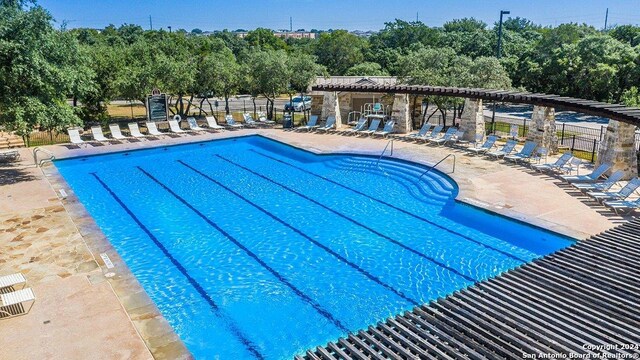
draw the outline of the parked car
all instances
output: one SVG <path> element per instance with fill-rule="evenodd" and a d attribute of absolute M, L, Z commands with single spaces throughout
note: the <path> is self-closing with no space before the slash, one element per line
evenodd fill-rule
<path fill-rule="evenodd" d="M 290 111 L 292 110 L 297 112 L 300 111 L 305 111 L 310 109 L 311 107 L 311 97 L 309 96 L 304 96 L 304 101 L 303 98 L 298 96 L 293 98 L 292 101 L 285 104 L 284 109 L 286 111 Z"/>

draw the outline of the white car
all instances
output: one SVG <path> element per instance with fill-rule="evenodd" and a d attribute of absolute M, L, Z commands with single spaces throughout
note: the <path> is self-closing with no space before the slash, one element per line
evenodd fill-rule
<path fill-rule="evenodd" d="M 311 107 L 311 97 L 309 96 L 304 96 L 304 100 L 303 102 L 303 98 L 298 96 L 299 97 L 293 97 L 292 102 L 286 103 L 283 110 L 288 111 L 292 110 L 297 112 L 309 110 Z"/>

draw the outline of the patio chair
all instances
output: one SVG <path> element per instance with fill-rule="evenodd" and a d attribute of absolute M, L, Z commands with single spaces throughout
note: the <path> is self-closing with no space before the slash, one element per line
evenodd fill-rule
<path fill-rule="evenodd" d="M 362 117 L 361 117 L 353 128 L 347 129 L 342 133 L 346 135 L 355 134 L 365 129 L 367 122 L 366 118 Z"/>
<path fill-rule="evenodd" d="M 538 144 L 532 141 L 527 141 L 524 145 L 520 152 L 504 156 L 504 160 L 513 161 L 515 162 L 529 160 L 533 154 Z"/>
<path fill-rule="evenodd" d="M 99 126 L 92 126 L 91 129 L 92 135 L 94 140 L 101 142 L 104 142 L 110 140 L 103 135 L 102 128 Z"/>
<path fill-rule="evenodd" d="M 373 136 L 380 136 L 385 137 L 394 132 L 395 120 L 388 120 L 385 124 L 383 130 L 372 133 Z"/>
<path fill-rule="evenodd" d="M 226 127 L 228 128 L 235 129 L 240 129 L 244 127 L 242 124 L 240 124 L 236 123 L 231 114 L 225 116 Z"/>
<path fill-rule="evenodd" d="M 514 149 L 517 143 L 515 140 L 508 140 L 505 144 L 502 149 L 496 151 L 488 152 L 486 154 L 487 156 L 492 157 L 496 159 L 498 159 L 505 156 L 510 154 Z"/>
<path fill-rule="evenodd" d="M 172 120 L 168 120 L 170 131 L 173 133 L 185 133 L 185 131 L 181 129 L 179 124 L 177 120 L 173 119 Z"/>
<path fill-rule="evenodd" d="M 458 143 L 462 141 L 463 141 L 464 136 L 465 132 L 464 130 L 457 130 L 455 134 L 447 141 L 444 142 L 443 145 L 447 145 L 448 144 L 451 146 L 453 146 Z"/>
<path fill-rule="evenodd" d="M 425 142 L 429 141 L 430 139 L 434 139 L 438 137 L 441 133 L 444 127 L 443 125 L 436 125 L 432 130 L 430 134 L 425 136 L 421 138 Z"/>
<path fill-rule="evenodd" d="M 616 192 L 610 192 L 612 191 L 604 192 L 587 192 L 588 196 L 598 201 L 611 200 L 624 200 L 636 191 L 640 186 L 640 178 L 636 177 L 628 182 L 622 189 Z"/>
<path fill-rule="evenodd" d="M 78 145 L 83 144 L 86 142 L 85 141 L 81 139 L 80 134 L 78 129 L 68 129 L 68 134 L 70 138 L 70 142 L 73 144 Z"/>
<path fill-rule="evenodd" d="M 149 135 L 158 136 L 163 136 L 164 134 L 158 130 L 157 125 L 155 122 L 146 122 L 147 132 Z"/>
<path fill-rule="evenodd" d="M 31 288 L 25 288 L 17 291 L 1 294 L 0 295 L 0 319 L 5 319 L 26 314 L 29 313 L 35 302 L 35 296 Z M 25 311 L 22 304 L 30 302 L 30 306 Z"/>
<path fill-rule="evenodd" d="M 23 289 L 26 285 L 26 278 L 20 273 L 17 273 L 13 274 L 1 276 L 0 277 L 0 290 L 22 284 L 23 285 L 21 289 Z"/>
<path fill-rule="evenodd" d="M 605 181 L 597 183 L 596 182 L 586 183 L 572 183 L 571 185 L 575 188 L 583 192 L 592 191 L 597 191 L 604 192 L 609 190 L 614 185 L 621 180 L 624 175 L 624 171 L 618 170 L 611 174 Z"/>
<path fill-rule="evenodd" d="M 561 175 L 560 178 L 565 181 L 569 183 L 592 183 L 598 180 L 602 176 L 611 168 L 611 164 L 603 163 L 591 173 L 586 175 Z"/>
<path fill-rule="evenodd" d="M 243 115 L 244 125 L 247 127 L 257 127 L 258 125 L 258 124 L 248 113 L 244 113 Z"/>
<path fill-rule="evenodd" d="M 204 131 L 205 129 L 199 126 L 197 123 L 196 119 L 193 117 L 188 117 L 187 119 L 187 123 L 190 129 L 190 130 L 197 131 Z"/>
<path fill-rule="evenodd" d="M 111 136 L 115 139 L 119 140 L 123 140 L 127 138 L 127 137 L 123 135 L 120 128 L 118 124 L 109 124 L 109 128 L 111 133 Z"/>
<path fill-rule="evenodd" d="M 635 210 L 640 209 L 640 198 L 631 201 L 625 200 L 605 200 L 603 203 L 605 206 L 611 208 L 617 215 L 619 212 L 623 212 L 629 213 Z"/>
<path fill-rule="evenodd" d="M 0 160 L 16 160 L 20 159 L 20 153 L 17 151 L 19 150 L 3 150 L 5 151 L 0 151 Z"/>
<path fill-rule="evenodd" d="M 545 147 L 539 146 L 534 153 L 534 154 L 530 159 L 530 163 L 532 159 L 533 160 L 537 162 L 535 163 L 540 163 L 544 157 L 545 161 L 546 161 L 548 153 L 548 149 Z"/>
<path fill-rule="evenodd" d="M 145 135 L 141 133 L 139 127 L 137 123 L 128 123 L 128 127 L 130 132 L 130 135 L 135 138 L 141 138 L 145 137 Z"/>
<path fill-rule="evenodd" d="M 472 147 L 465 149 L 467 150 L 475 155 L 485 153 L 492 149 L 496 142 L 498 138 L 497 136 L 491 135 L 493 136 L 488 136 L 484 143 L 481 146 L 477 147 Z"/>
<path fill-rule="evenodd" d="M 510 127 L 509 135 L 513 140 L 517 140 L 517 139 L 519 135 L 519 126 L 515 124 L 511 124 Z"/>
<path fill-rule="evenodd" d="M 565 166 L 570 161 L 573 156 L 571 152 L 567 151 L 559 158 L 553 163 L 549 163 L 532 165 L 533 169 L 541 172 L 547 170 L 558 170 Z"/>
<path fill-rule="evenodd" d="M 373 119 L 370 124 L 368 128 L 369 129 L 359 131 L 358 134 L 370 135 L 376 132 L 380 124 L 381 120 L 379 119 Z"/>
<path fill-rule="evenodd" d="M 317 125 L 318 116 L 316 115 L 312 115 L 309 120 L 306 125 L 299 126 L 294 129 L 295 131 L 304 130 L 310 131 L 319 127 L 319 125 Z"/>
<path fill-rule="evenodd" d="M 223 130 L 226 128 L 223 126 L 218 125 L 216 120 L 214 116 L 206 116 L 207 126 L 209 128 L 219 130 Z"/>
<path fill-rule="evenodd" d="M 440 137 L 431 137 L 425 140 L 436 145 L 443 144 L 448 141 L 454 136 L 457 131 L 457 128 L 453 127 L 451 127 L 447 129 L 447 131 Z"/>
<path fill-rule="evenodd" d="M 427 123 L 426 121 L 417 133 L 414 133 L 404 136 L 399 137 L 402 139 L 409 140 L 414 140 L 419 138 L 423 138 L 428 133 L 431 128 L 431 124 Z"/>
<path fill-rule="evenodd" d="M 336 120 L 335 116 L 329 116 L 326 121 L 325 125 L 321 126 L 316 129 L 316 131 L 321 132 L 327 132 L 334 129 L 335 127 Z"/>
<path fill-rule="evenodd" d="M 265 113 L 258 113 L 258 122 L 260 122 L 266 125 L 275 125 L 276 123 L 277 122 L 268 119 Z"/>

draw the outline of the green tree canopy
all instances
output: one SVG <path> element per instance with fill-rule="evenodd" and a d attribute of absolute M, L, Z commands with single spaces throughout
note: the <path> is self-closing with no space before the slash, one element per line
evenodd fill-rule
<path fill-rule="evenodd" d="M 348 69 L 345 75 L 350 76 L 389 76 L 388 72 L 382 68 L 380 64 L 373 62 L 365 62 L 355 65 Z"/>
<path fill-rule="evenodd" d="M 366 41 L 344 30 L 337 30 L 330 33 L 322 33 L 318 40 L 316 48 L 316 54 L 319 63 L 325 66 L 331 75 L 344 75 L 348 69 L 357 64 L 361 63 L 364 59 L 363 53 L 367 46 Z"/>

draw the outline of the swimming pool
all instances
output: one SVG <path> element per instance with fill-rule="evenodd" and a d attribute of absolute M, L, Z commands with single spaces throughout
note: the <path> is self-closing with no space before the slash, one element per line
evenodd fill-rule
<path fill-rule="evenodd" d="M 449 177 L 435 170 L 418 179 L 426 167 L 395 160 L 353 155 L 316 155 L 258 136 L 252 136 L 179 146 L 56 161 L 56 166 L 154 302 L 196 358 L 247 359 L 283 359 L 354 331 L 572 244 L 569 239 L 456 202 L 457 186 Z"/>

